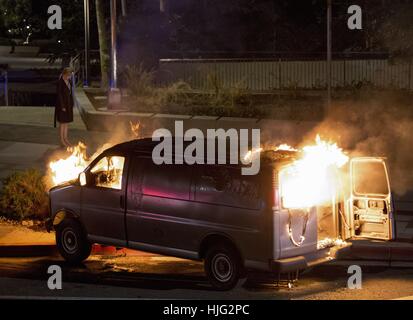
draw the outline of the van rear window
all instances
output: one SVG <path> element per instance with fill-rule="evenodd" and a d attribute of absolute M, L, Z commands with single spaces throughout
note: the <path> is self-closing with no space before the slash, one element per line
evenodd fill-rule
<path fill-rule="evenodd" d="M 383 162 L 375 161 L 358 161 L 353 164 L 353 189 L 356 194 L 368 195 L 369 194 L 387 195 L 389 191 L 388 183 L 385 168 Z"/>

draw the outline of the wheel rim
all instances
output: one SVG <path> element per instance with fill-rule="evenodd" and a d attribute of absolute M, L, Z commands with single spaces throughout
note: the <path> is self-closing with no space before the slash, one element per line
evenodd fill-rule
<path fill-rule="evenodd" d="M 78 248 L 78 241 L 76 233 L 70 228 L 67 228 L 63 230 L 62 235 L 62 244 L 63 248 L 67 253 L 72 254 L 76 252 Z"/>
<path fill-rule="evenodd" d="M 233 272 L 233 266 L 230 259 L 227 255 L 223 254 L 218 254 L 214 256 L 212 263 L 212 271 L 216 279 L 221 282 L 226 282 L 230 280 L 232 276 Z"/>

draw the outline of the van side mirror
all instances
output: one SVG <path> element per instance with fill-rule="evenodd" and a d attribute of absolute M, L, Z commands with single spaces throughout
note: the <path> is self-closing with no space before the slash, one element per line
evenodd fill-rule
<path fill-rule="evenodd" d="M 85 186 L 87 183 L 86 174 L 83 172 L 82 171 L 79 175 L 79 182 L 81 186 Z"/>

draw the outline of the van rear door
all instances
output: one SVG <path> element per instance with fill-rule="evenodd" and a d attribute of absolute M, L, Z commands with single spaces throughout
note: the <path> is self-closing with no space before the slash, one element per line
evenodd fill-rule
<path fill-rule="evenodd" d="M 351 185 L 350 197 L 347 203 L 347 211 L 349 214 L 349 220 L 351 227 L 350 236 L 354 238 L 368 238 L 375 239 L 390 240 L 394 238 L 393 217 L 393 208 L 388 173 L 385 162 L 382 158 L 362 157 L 358 158 L 354 158 L 350 160 L 350 187 Z"/>

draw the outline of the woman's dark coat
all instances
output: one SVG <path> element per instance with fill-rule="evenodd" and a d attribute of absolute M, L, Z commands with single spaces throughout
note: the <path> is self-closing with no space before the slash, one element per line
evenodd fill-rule
<path fill-rule="evenodd" d="M 56 119 L 60 123 L 66 123 L 73 122 L 73 98 L 71 90 L 72 86 L 70 80 L 69 82 L 70 90 L 61 76 L 57 84 L 57 96 L 55 110 L 55 127 L 56 125 Z"/>

